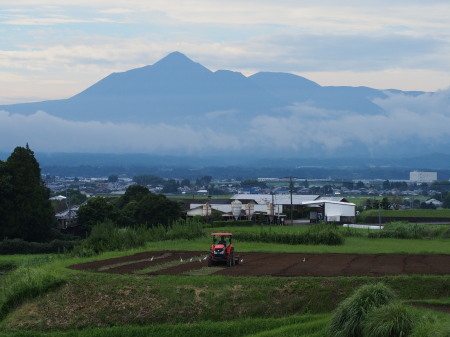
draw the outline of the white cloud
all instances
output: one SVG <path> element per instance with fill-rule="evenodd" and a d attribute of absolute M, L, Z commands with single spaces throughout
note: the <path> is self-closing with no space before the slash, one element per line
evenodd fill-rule
<path fill-rule="evenodd" d="M 36 151 L 49 152 L 88 152 L 131 153 L 135 152 L 148 153 L 195 153 L 207 149 L 235 149 L 240 146 L 235 136 L 218 133 L 210 129 L 196 130 L 187 125 L 173 126 L 164 124 L 152 125 L 143 125 L 127 123 L 119 124 L 95 122 L 76 122 L 63 120 L 41 111 L 31 115 L 27 116 L 0 111 L 0 150 L 7 151 L 19 144 L 29 143 Z"/>
<path fill-rule="evenodd" d="M 229 130 L 219 132 L 213 127 L 159 124 L 155 125 L 146 125 L 127 123 L 76 122 L 68 121 L 40 112 L 27 116 L 0 111 L 0 151 L 8 151 L 19 144 L 29 143 L 37 152 L 75 152 L 146 153 L 173 154 L 238 152 L 252 154 L 265 152 L 280 155 L 284 153 L 310 155 L 316 151 L 326 154 L 345 154 L 342 149 L 351 149 L 353 145 L 367 150 L 364 151 L 381 155 L 398 151 L 407 152 L 413 151 L 415 146 L 428 147 L 445 151 L 450 144 L 450 90 L 445 90 L 432 94 L 425 94 L 414 97 L 401 94 L 389 94 L 386 99 L 378 99 L 374 102 L 386 111 L 381 115 L 361 115 L 339 111 L 330 111 L 303 104 L 296 105 L 274 115 L 264 115 L 253 119 L 249 125 L 243 125 L 241 131 Z M 230 115 L 234 111 L 219 111 L 211 114 L 210 118 L 220 119 L 221 114 Z M 224 129 L 221 124 L 216 127 Z"/>
<path fill-rule="evenodd" d="M 443 149 L 450 145 L 450 104 L 450 90 L 445 90 L 434 94 L 426 94 L 415 97 L 398 94 L 391 94 L 385 99 L 378 99 L 374 102 L 385 109 L 385 114 L 372 116 L 340 113 L 328 111 L 305 105 L 298 105 L 289 109 L 293 112 L 290 116 L 279 118 L 271 116 L 263 116 L 252 121 L 251 138 L 253 144 L 259 144 L 264 147 L 271 147 L 275 149 L 290 149 L 297 152 L 308 151 L 312 148 L 319 148 L 328 153 L 332 153 L 344 147 L 349 147 L 355 144 L 361 144 L 371 152 L 383 153 L 383 151 L 392 152 L 392 146 L 413 147 L 417 144 L 429 144 Z"/>

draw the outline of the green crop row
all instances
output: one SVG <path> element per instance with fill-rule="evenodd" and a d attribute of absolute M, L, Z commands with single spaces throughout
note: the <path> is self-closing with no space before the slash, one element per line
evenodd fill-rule
<path fill-rule="evenodd" d="M 368 235 L 369 238 L 386 238 L 409 239 L 422 239 L 439 238 L 446 239 L 450 238 L 450 227 L 445 226 L 435 227 L 427 225 L 410 223 L 404 222 L 392 222 L 387 224 L 386 224 L 382 230 L 375 232 L 370 232 Z"/>
<path fill-rule="evenodd" d="M 344 244 L 344 237 L 336 230 L 329 226 L 310 227 L 306 232 L 290 233 L 275 232 L 270 230 L 261 230 L 258 232 L 243 232 L 235 234 L 235 239 L 242 241 L 276 243 L 294 245 L 330 245 L 335 246 Z"/>

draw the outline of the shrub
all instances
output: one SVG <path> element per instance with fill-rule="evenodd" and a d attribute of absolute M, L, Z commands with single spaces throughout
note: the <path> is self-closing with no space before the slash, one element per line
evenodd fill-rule
<path fill-rule="evenodd" d="M 383 283 L 376 283 L 363 286 L 355 291 L 353 295 L 347 298 L 339 304 L 332 317 L 329 328 L 329 334 L 334 337 L 359 337 L 363 336 L 363 323 L 370 311 L 375 308 L 385 305 L 393 301 L 396 297 L 393 291 Z"/>
<path fill-rule="evenodd" d="M 190 220 L 184 221 L 174 221 L 171 226 L 164 226 L 160 225 L 151 227 L 150 228 L 145 225 L 141 225 L 132 227 L 119 227 L 111 221 L 107 221 L 94 226 L 88 238 L 83 241 L 82 244 L 75 247 L 72 253 L 75 256 L 85 257 L 94 255 L 108 251 L 115 251 L 126 250 L 134 248 L 144 247 L 147 242 L 152 242 L 165 240 L 184 239 L 194 239 L 205 235 L 201 223 Z"/>
<path fill-rule="evenodd" d="M 363 323 L 363 335 L 369 337 L 388 337 L 395 336 L 404 337 L 409 336 L 414 324 L 413 317 L 405 306 L 397 301 L 386 305 L 378 307 L 372 310 Z"/>

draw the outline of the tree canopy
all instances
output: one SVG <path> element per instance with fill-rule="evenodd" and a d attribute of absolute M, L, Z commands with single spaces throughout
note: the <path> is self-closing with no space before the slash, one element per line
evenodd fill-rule
<path fill-rule="evenodd" d="M 163 195 L 157 195 L 150 192 L 147 188 L 137 185 L 133 185 L 128 188 L 123 196 L 116 203 L 118 215 L 117 219 L 118 225 L 126 226 L 140 224 L 147 224 L 147 226 L 151 226 L 159 224 L 167 225 L 171 222 L 180 218 L 182 214 L 182 210 L 180 206 L 177 202 L 170 200 Z"/>
<path fill-rule="evenodd" d="M 159 224 L 166 225 L 178 219 L 182 216 L 182 211 L 181 207 L 177 202 L 170 200 L 163 195 L 157 195 L 152 193 L 145 187 L 138 185 L 133 185 L 128 187 L 124 195 L 116 200 L 110 202 L 101 197 L 96 197 L 88 200 L 86 204 L 80 207 L 78 214 L 78 222 L 88 230 L 98 223 L 103 222 L 108 219 L 114 221 L 120 226 L 131 226 L 145 224 L 150 227 Z"/>
<path fill-rule="evenodd" d="M 27 143 L 27 147 L 16 147 L 5 163 L 0 161 L 0 234 L 1 238 L 19 238 L 29 241 L 43 241 L 48 240 L 51 236 L 51 230 L 56 221 L 51 203 L 49 199 L 50 191 L 46 188 L 42 179 L 39 165 L 34 156 L 34 152 L 30 150 Z"/>

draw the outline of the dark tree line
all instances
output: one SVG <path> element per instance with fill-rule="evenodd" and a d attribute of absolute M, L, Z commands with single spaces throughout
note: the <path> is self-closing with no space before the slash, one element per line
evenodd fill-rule
<path fill-rule="evenodd" d="M 34 152 L 30 150 L 28 144 L 24 147 L 16 147 L 13 152 L 5 162 L 0 161 L 0 238 L 19 238 L 29 241 L 45 241 L 50 239 L 52 235 L 52 228 L 54 227 L 56 220 L 54 216 L 54 211 L 49 200 L 50 192 L 45 186 L 41 178 L 41 173 L 39 165 L 34 156 Z"/>
<path fill-rule="evenodd" d="M 163 195 L 157 195 L 152 193 L 145 187 L 138 185 L 133 185 L 128 188 L 123 196 L 114 200 L 108 200 L 102 197 L 96 197 L 89 199 L 85 205 L 81 206 L 78 212 L 78 223 L 88 231 L 97 224 L 105 221 L 110 220 L 123 227 L 145 224 L 149 227 L 156 225 L 168 225 L 173 221 L 179 219 L 182 215 L 182 209 L 179 203 L 168 199 Z"/>

